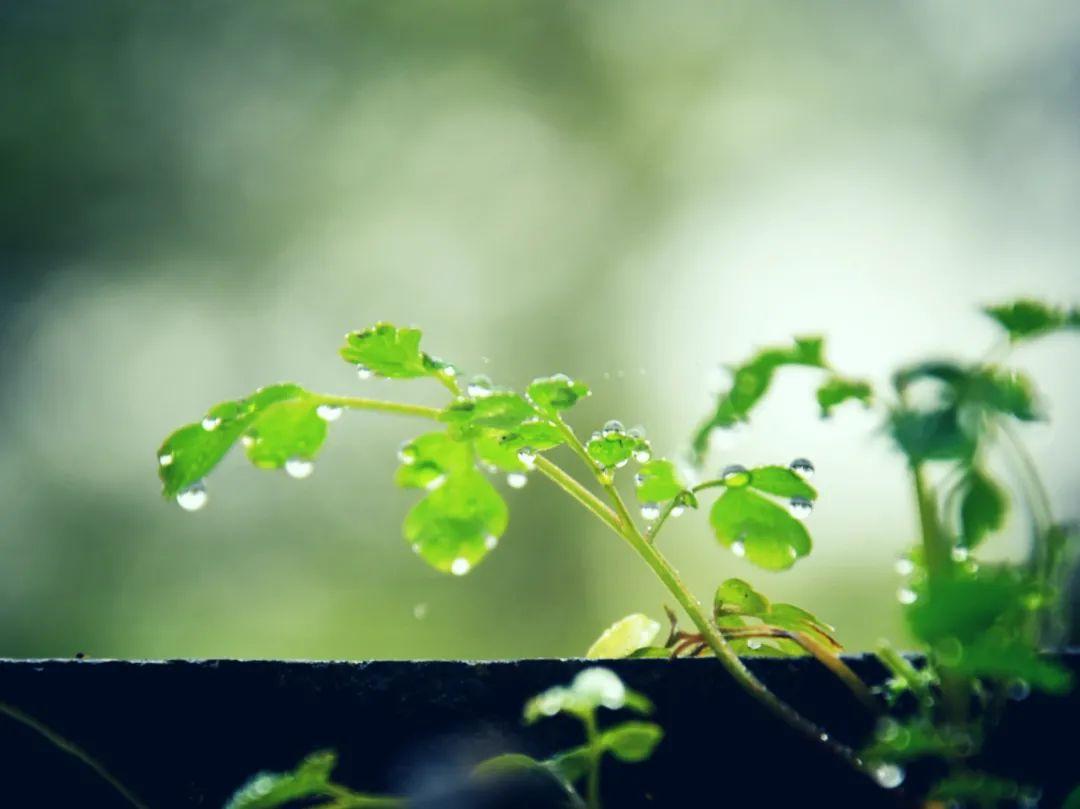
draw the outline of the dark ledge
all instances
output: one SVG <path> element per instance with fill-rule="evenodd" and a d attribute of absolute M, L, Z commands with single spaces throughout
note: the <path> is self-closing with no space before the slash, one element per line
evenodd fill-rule
<path fill-rule="evenodd" d="M 336 779 L 360 790 L 403 794 L 482 757 L 509 750 L 543 757 L 580 741 L 575 722 L 559 717 L 525 728 L 520 721 L 522 704 L 534 693 L 569 680 L 592 660 L 530 660 L 499 662 L 380 662 L 0 660 L 0 700 L 26 712 L 88 751 L 153 809 L 222 806 L 233 790 L 256 771 L 288 769 L 310 750 L 334 747 L 341 755 Z M 604 792 L 606 809 L 647 807 L 824 805 L 869 807 L 911 805 L 903 789 L 886 792 L 779 723 L 739 689 L 714 659 L 604 661 L 633 688 L 651 697 L 666 737 L 648 764 L 604 766 Z M 984 764 L 998 774 L 1041 787 L 1044 806 L 1056 806 L 1080 778 L 1068 733 L 1080 718 L 1080 700 L 1076 693 L 1060 699 L 1036 694 L 1009 706 Z M 0 716 L 0 769 L 6 773 L 2 805 L 116 807 L 126 806 L 83 765 L 6 716 Z M 814 660 L 755 659 L 748 664 L 769 686 L 839 740 L 858 745 L 872 725 L 865 712 Z M 870 683 L 880 682 L 884 672 L 872 657 L 849 657 L 849 664 Z M 933 775 L 932 767 L 911 766 L 905 786 L 917 787 Z M 1073 671 L 1080 671 L 1080 654 L 1063 656 Z"/>

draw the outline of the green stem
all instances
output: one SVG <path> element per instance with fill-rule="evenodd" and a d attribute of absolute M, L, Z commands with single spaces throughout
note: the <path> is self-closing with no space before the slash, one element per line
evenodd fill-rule
<path fill-rule="evenodd" d="M 648 531 L 647 538 L 650 542 L 655 542 L 660 531 L 667 521 L 676 505 L 678 505 L 678 498 L 674 498 L 668 502 L 658 518 L 650 527 Z M 727 485 L 720 479 L 714 479 L 697 484 L 689 489 L 690 492 L 695 495 L 699 492 L 710 488 L 723 487 Z"/>
<path fill-rule="evenodd" d="M 93 771 L 136 809 L 147 809 L 147 806 L 143 803 L 102 765 L 79 747 L 21 710 L 13 706 L 0 702 L 0 712 L 31 729 L 46 739 L 56 747 L 79 760 Z"/>
<path fill-rule="evenodd" d="M 438 408 L 424 406 L 405 403 L 394 402 L 357 397 L 326 395 L 321 395 L 317 397 L 319 403 L 350 409 L 373 411 L 426 418 L 437 421 L 442 411 Z"/>
<path fill-rule="evenodd" d="M 588 809 L 601 809 L 600 790 L 600 771 L 601 757 L 603 753 L 599 741 L 599 733 L 594 712 L 590 711 L 581 718 L 585 727 L 589 754 L 589 770 L 587 774 L 586 800 Z"/>
<path fill-rule="evenodd" d="M 903 680 L 914 695 L 925 712 L 929 713 L 933 705 L 933 695 L 926 679 L 910 662 L 899 653 L 886 641 L 881 640 L 878 645 L 877 652 L 878 657 L 891 672 L 895 676 Z"/>
<path fill-rule="evenodd" d="M 358 794 L 347 788 L 332 783 L 329 787 L 328 794 L 336 799 L 321 809 L 394 809 L 407 805 L 405 799 L 391 796 L 381 796 Z"/>
<path fill-rule="evenodd" d="M 939 525 L 936 506 L 933 497 L 933 493 L 928 489 L 920 464 L 913 464 L 911 470 L 921 528 L 924 559 L 932 589 L 933 583 L 948 572 L 951 561 L 950 549 L 942 536 Z"/>
<path fill-rule="evenodd" d="M 621 535 L 623 529 L 617 516 L 601 501 L 591 492 L 579 483 L 576 479 L 542 455 L 537 455 L 535 462 L 536 469 L 546 476 L 576 500 L 592 512 L 614 531 Z"/>

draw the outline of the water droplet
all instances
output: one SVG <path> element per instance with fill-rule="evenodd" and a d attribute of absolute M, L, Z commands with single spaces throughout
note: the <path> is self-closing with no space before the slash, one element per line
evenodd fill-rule
<path fill-rule="evenodd" d="M 413 552 L 419 555 L 421 551 L 421 547 L 419 543 L 413 543 L 411 547 L 412 547 Z"/>
<path fill-rule="evenodd" d="M 748 639 L 747 642 L 747 648 L 751 650 L 759 650 L 762 645 L 762 641 L 755 639 Z"/>
<path fill-rule="evenodd" d="M 828 734 L 823 732 L 819 734 L 819 738 L 821 742 L 828 742 L 829 738 L 830 738 Z"/>
<path fill-rule="evenodd" d="M 257 437 L 250 435 L 245 435 L 241 437 L 241 443 L 245 448 L 249 448 L 253 446 L 257 443 Z"/>
<path fill-rule="evenodd" d="M 724 468 L 721 474 L 721 479 L 728 487 L 741 487 L 747 485 L 750 480 L 750 476 L 745 466 L 734 464 Z"/>
<path fill-rule="evenodd" d="M 484 545 L 487 550 L 494 550 L 497 546 L 499 540 L 497 536 L 493 535 L 488 535 L 485 539 Z"/>
<path fill-rule="evenodd" d="M 518 450 L 517 455 L 518 460 L 529 470 L 534 470 L 536 458 L 535 450 L 525 447 Z"/>
<path fill-rule="evenodd" d="M 625 458 L 618 461 L 614 465 L 616 469 L 620 469 L 626 467 L 629 461 L 629 458 Z"/>
<path fill-rule="evenodd" d="M 439 474 L 429 480 L 425 484 L 424 488 L 429 491 L 434 491 L 443 485 L 446 480 L 446 474 Z"/>
<path fill-rule="evenodd" d="M 681 505 L 674 505 L 669 512 L 669 516 L 673 518 L 677 518 L 681 516 L 685 511 L 685 507 Z"/>
<path fill-rule="evenodd" d="M 370 380 L 374 376 L 374 372 L 370 369 L 363 365 L 356 365 L 356 373 L 358 378 L 362 381 Z"/>
<path fill-rule="evenodd" d="M 635 486 L 639 487 L 643 485 L 646 480 L 646 476 L 640 473 L 636 473 L 634 477 Z"/>
<path fill-rule="evenodd" d="M 636 462 L 640 464 L 644 464 L 651 460 L 652 456 L 651 449 L 647 448 L 639 448 L 634 450 L 633 457 Z"/>
<path fill-rule="evenodd" d="M 648 521 L 656 520 L 660 515 L 661 509 L 658 503 L 652 502 L 648 502 L 641 505 L 640 511 L 643 518 Z"/>
<path fill-rule="evenodd" d="M 905 772 L 901 767 L 895 764 L 887 763 L 881 763 L 873 767 L 873 776 L 880 786 L 886 789 L 893 789 L 900 786 L 903 782 L 905 777 Z"/>
<path fill-rule="evenodd" d="M 609 436 L 619 434 L 624 432 L 623 424 L 617 420 L 610 420 L 605 423 L 601 431 L 602 436 Z"/>
<path fill-rule="evenodd" d="M 438 373 L 442 378 L 450 380 L 456 379 L 459 374 L 459 370 L 452 364 L 446 364 L 439 369 Z"/>
<path fill-rule="evenodd" d="M 205 431 L 214 431 L 221 425 L 221 418 L 213 416 L 205 416 L 200 424 Z"/>
<path fill-rule="evenodd" d="M 520 489 L 527 485 L 528 479 L 526 474 L 519 472 L 512 472 L 507 475 L 506 481 L 511 488 Z"/>
<path fill-rule="evenodd" d="M 1031 693 L 1031 688 L 1028 682 L 1022 679 L 1014 679 L 1007 684 L 1006 693 L 1009 699 L 1016 701 L 1022 701 L 1028 698 Z"/>
<path fill-rule="evenodd" d="M 733 554 L 738 557 L 744 557 L 746 553 L 745 544 L 741 541 L 734 541 L 730 547 Z"/>
<path fill-rule="evenodd" d="M 308 477 L 314 472 L 314 465 L 311 460 L 297 457 L 288 459 L 284 465 L 285 472 L 291 477 L 295 479 L 303 479 Z"/>
<path fill-rule="evenodd" d="M 411 465 L 415 463 L 417 459 L 417 453 L 411 444 L 411 442 L 405 442 L 398 448 L 397 456 L 400 462 L 404 465 Z"/>
<path fill-rule="evenodd" d="M 895 562 L 894 567 L 897 573 L 902 576 L 907 576 L 914 572 L 915 568 L 914 562 L 908 556 L 902 556 Z"/>
<path fill-rule="evenodd" d="M 422 620 L 426 617 L 428 610 L 428 605 L 425 603 L 418 603 L 413 608 L 413 615 L 416 620 Z"/>
<path fill-rule="evenodd" d="M 176 499 L 177 503 L 183 510 L 191 512 L 199 510 L 205 506 L 208 500 L 208 496 L 205 485 L 201 480 L 178 492 Z"/>
<path fill-rule="evenodd" d="M 901 605 L 909 605 L 914 603 L 917 599 L 917 595 L 915 591 L 910 588 L 903 587 L 897 590 L 897 599 Z"/>
<path fill-rule="evenodd" d="M 969 552 L 967 548 L 958 546 L 953 548 L 951 551 L 951 557 L 954 562 L 961 563 L 967 561 L 969 556 Z"/>
<path fill-rule="evenodd" d="M 627 431 L 627 435 L 632 438 L 643 440 L 646 435 L 645 429 L 642 426 L 638 425 L 633 427 L 632 427 Z"/>
<path fill-rule="evenodd" d="M 814 466 L 810 460 L 805 458 L 796 458 L 788 465 L 791 470 L 805 479 L 812 478 L 816 470 Z"/>
<path fill-rule="evenodd" d="M 475 375 L 469 382 L 466 388 L 467 395 L 474 398 L 484 398 L 492 395 L 493 389 L 493 385 L 491 379 L 485 375 Z"/>
<path fill-rule="evenodd" d="M 451 565 L 451 572 L 453 575 L 460 576 L 464 575 L 469 572 L 471 565 L 469 561 L 463 557 L 459 557 L 454 559 Z"/>
<path fill-rule="evenodd" d="M 174 461 L 174 455 L 171 453 L 164 453 L 158 456 L 158 460 L 159 466 L 163 467 L 167 467 L 171 465 Z"/>
<path fill-rule="evenodd" d="M 808 499 L 801 497 L 794 497 L 790 499 L 788 508 L 792 516 L 799 520 L 806 519 L 812 513 L 813 507 L 813 503 Z"/>
<path fill-rule="evenodd" d="M 317 416 L 327 422 L 333 422 L 339 419 L 343 412 L 343 408 L 339 406 L 327 404 L 321 404 L 316 409 Z"/>

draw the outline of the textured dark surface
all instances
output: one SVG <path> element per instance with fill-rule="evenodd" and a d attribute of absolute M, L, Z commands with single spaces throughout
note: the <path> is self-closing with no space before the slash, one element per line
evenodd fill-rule
<path fill-rule="evenodd" d="M 411 794 L 486 755 L 513 750 L 543 757 L 580 741 L 577 723 L 557 717 L 526 728 L 519 722 L 523 701 L 544 688 L 569 681 L 586 661 L 528 660 L 512 662 L 396 662 L 336 663 L 205 661 L 184 662 L 0 661 L 0 699 L 36 717 L 92 754 L 153 808 L 221 806 L 236 787 L 259 769 L 287 769 L 312 750 L 329 747 L 341 753 L 337 779 L 358 789 Z M 903 790 L 885 792 L 780 724 L 736 687 L 714 659 L 613 661 L 608 664 L 632 687 L 653 699 L 666 736 L 650 763 L 634 765 L 610 763 L 603 772 L 605 807 L 800 805 L 809 800 L 840 806 L 905 806 Z M 1057 806 L 1066 788 L 1080 778 L 1066 734 L 1080 710 L 1076 697 L 1053 699 L 1036 695 L 1009 705 L 994 757 L 999 771 L 1044 786 L 1044 806 Z M 0 770 L 4 774 L 0 806 L 125 806 L 83 765 L 5 717 L 0 717 Z M 856 743 L 871 724 L 857 704 L 812 660 L 763 660 L 750 665 L 775 691 L 825 727 L 833 737 Z M 882 673 L 873 659 L 852 658 L 850 664 L 871 682 Z M 438 806 L 477 805 L 445 799 Z M 906 783 L 919 783 L 918 767 Z"/>

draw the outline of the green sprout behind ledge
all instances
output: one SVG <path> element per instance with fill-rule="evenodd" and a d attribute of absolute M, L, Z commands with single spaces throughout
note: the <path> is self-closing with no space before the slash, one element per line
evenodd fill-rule
<path fill-rule="evenodd" d="M 594 657 L 715 655 L 738 683 L 775 715 L 890 789 L 902 785 L 905 761 L 930 754 L 946 760 L 949 773 L 932 794 L 992 804 L 993 777 L 974 777 L 967 763 L 993 729 L 1003 700 L 1032 688 L 1060 694 L 1071 686 L 1069 674 L 1040 653 L 1063 639 L 1062 590 L 1076 553 L 1074 530 L 1055 519 L 1037 472 L 1016 433 L 1016 426 L 1043 417 L 1035 386 L 1026 376 L 1003 365 L 1011 346 L 1053 333 L 1080 328 L 1080 313 L 1025 300 L 984 310 L 1002 328 L 1002 343 L 980 362 L 919 362 L 897 371 L 888 394 L 830 367 L 821 337 L 798 338 L 790 345 L 762 350 L 732 370 L 732 384 L 691 438 L 691 465 L 656 456 L 644 432 L 610 420 L 583 438 L 570 426 L 565 415 L 590 392 L 586 384 L 561 374 L 535 379 L 522 394 L 496 385 L 484 375 L 465 379 L 455 366 L 420 349 L 421 331 L 384 323 L 347 335 L 340 354 L 360 378 L 427 379 L 446 388 L 450 399 L 444 408 L 313 392 L 292 383 L 264 387 L 246 398 L 220 403 L 167 438 L 156 456 L 164 494 L 189 511 L 208 502 L 205 478 L 236 443 L 255 466 L 306 478 L 333 422 L 346 410 L 366 410 L 421 419 L 436 426 L 401 446 L 395 482 L 420 494 L 403 521 L 404 540 L 427 564 L 449 575 L 466 575 L 498 547 L 509 525 L 509 507 L 489 475 L 504 474 L 509 488 L 519 488 L 531 473 L 546 477 L 622 539 L 659 578 L 694 626 L 680 631 L 673 612 L 667 641 L 656 643 L 660 624 L 638 613 L 609 628 L 589 653 Z M 920 669 L 887 647 L 879 654 L 893 675 L 884 693 L 872 693 L 844 663 L 832 627 L 795 605 L 773 603 L 742 579 L 721 582 L 710 610 L 687 588 L 658 546 L 664 524 L 718 494 L 708 507 L 708 522 L 719 544 L 765 570 L 787 570 L 812 551 L 812 539 L 804 524 L 818 497 L 808 459 L 748 469 L 729 463 L 714 477 L 700 477 L 713 433 L 747 422 L 777 373 L 789 365 L 819 369 L 823 377 L 815 395 L 823 419 L 848 402 L 882 409 L 882 423 L 908 467 L 922 540 L 901 563 L 908 581 L 898 594 L 910 629 L 928 654 Z M 842 681 L 871 712 L 885 714 L 907 694 L 918 709 L 881 719 L 879 735 L 865 751 L 849 750 L 768 690 L 743 664 L 740 654 L 812 655 Z M 1022 564 L 981 564 L 974 555 L 1000 527 L 1012 505 L 1022 508 L 1030 524 L 1030 554 Z M 640 519 L 636 519 L 615 483 L 632 465 Z M 1015 494 L 988 470 L 991 456 L 1008 464 Z M 553 460 L 557 450 L 579 466 L 579 475 Z"/>

